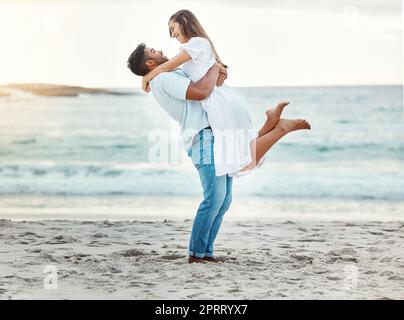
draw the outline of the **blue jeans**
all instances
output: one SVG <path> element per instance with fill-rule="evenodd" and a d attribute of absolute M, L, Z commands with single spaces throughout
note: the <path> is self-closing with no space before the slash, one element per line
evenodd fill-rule
<path fill-rule="evenodd" d="M 203 200 L 199 206 L 194 221 L 190 240 L 188 254 L 200 258 L 205 256 L 210 257 L 214 256 L 213 244 L 220 228 L 224 215 L 229 208 L 232 200 L 232 178 L 227 175 L 217 177 L 215 173 L 213 149 L 214 139 L 211 129 L 203 129 L 194 137 L 193 144 L 188 153 L 192 160 L 194 165 L 198 171 L 203 190 Z"/>

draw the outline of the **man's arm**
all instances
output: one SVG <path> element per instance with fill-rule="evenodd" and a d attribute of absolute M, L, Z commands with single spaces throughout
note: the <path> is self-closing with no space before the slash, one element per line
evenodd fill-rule
<path fill-rule="evenodd" d="M 223 66 L 217 63 L 211 67 L 205 76 L 195 83 L 191 81 L 188 87 L 186 94 L 186 100 L 195 100 L 200 101 L 208 98 L 215 87 L 217 81 L 219 76 L 219 72 Z"/>

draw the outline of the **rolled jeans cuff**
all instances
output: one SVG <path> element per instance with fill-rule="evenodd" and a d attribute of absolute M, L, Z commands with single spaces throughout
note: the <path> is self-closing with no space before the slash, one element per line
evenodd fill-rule
<path fill-rule="evenodd" d="M 197 258 L 203 258 L 205 255 L 205 253 L 200 253 L 189 251 L 188 250 L 188 254 L 191 256 L 193 256 Z"/>

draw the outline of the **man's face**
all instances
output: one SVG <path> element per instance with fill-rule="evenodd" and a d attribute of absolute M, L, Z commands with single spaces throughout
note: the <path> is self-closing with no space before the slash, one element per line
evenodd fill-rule
<path fill-rule="evenodd" d="M 147 57 L 146 65 L 150 68 L 152 69 L 161 64 L 169 60 L 163 53 L 160 49 L 160 51 L 157 51 L 153 48 L 146 47 L 145 49 L 145 53 L 148 58 Z"/>

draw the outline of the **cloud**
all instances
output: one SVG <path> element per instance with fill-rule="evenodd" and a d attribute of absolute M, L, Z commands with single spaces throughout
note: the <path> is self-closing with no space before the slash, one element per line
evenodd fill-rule
<path fill-rule="evenodd" d="M 164 50 L 167 56 L 174 56 L 178 51 L 178 44 L 167 36 L 167 18 L 178 9 L 187 8 L 196 14 L 215 43 L 216 48 L 225 62 L 231 66 L 231 80 L 233 85 L 304 85 L 329 84 L 398 83 L 402 81 L 402 21 L 399 1 L 354 0 L 347 3 L 334 0 L 273 1 L 209 0 L 151 0 L 145 1 L 103 0 L 42 0 L 8 1 L 0 0 L 0 30 L 13 30 L 2 34 L 2 58 L 0 62 L 0 82 L 31 82 L 35 81 L 80 84 L 94 86 L 126 86 L 133 81 L 133 77 L 122 65 L 131 51 L 140 41 Z M 251 68 L 251 49 L 254 49 L 254 61 L 259 61 L 259 69 Z"/>
<path fill-rule="evenodd" d="M 269 1 L 265 0 L 251 0 L 247 1 L 243 0 L 223 0 L 219 1 L 213 0 L 203 0 L 204 3 L 208 3 L 215 4 L 219 3 L 223 5 L 247 7 L 258 7 L 280 9 L 318 10 L 331 11 L 342 11 L 347 6 L 352 6 L 364 13 L 373 14 L 390 14 L 401 15 L 401 0 L 351 0 L 347 1 L 335 0 L 273 0 Z"/>
<path fill-rule="evenodd" d="M 362 11 L 373 14 L 392 14 L 401 15 L 401 9 L 402 5 L 401 0 L 351 0 L 347 1 L 333 0 L 270 0 L 197 0 L 188 1 L 182 0 L 166 0 L 162 1 L 156 0 L 148 0 L 148 4 L 160 3 L 168 5 L 182 4 L 185 8 L 190 4 L 200 4 L 216 6 L 247 7 L 259 7 L 279 9 L 286 8 L 284 9 L 296 8 L 294 9 L 315 10 L 340 11 L 346 6 L 353 6 Z M 146 1 L 140 0 L 0 0 L 0 3 L 27 4 L 42 4 L 46 3 L 53 4 L 122 4 L 124 3 L 144 5 Z"/>

